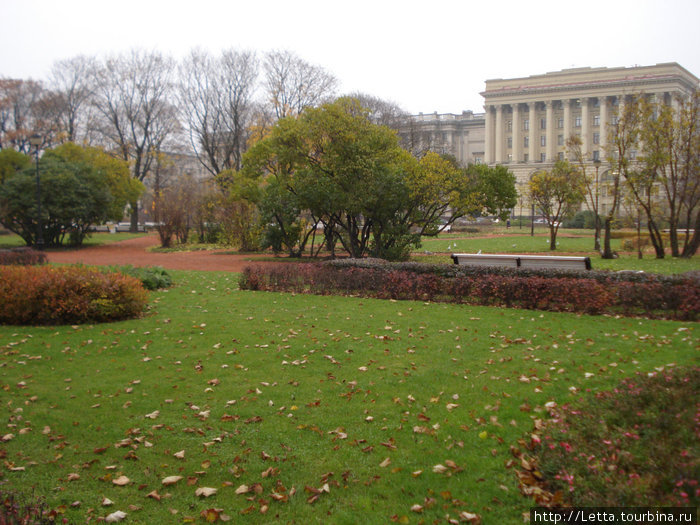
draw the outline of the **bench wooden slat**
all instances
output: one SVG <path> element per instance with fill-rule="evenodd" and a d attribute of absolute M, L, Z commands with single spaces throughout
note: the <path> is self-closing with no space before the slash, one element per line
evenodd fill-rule
<path fill-rule="evenodd" d="M 455 264 L 479 266 L 515 267 L 522 268 L 546 268 L 569 269 L 591 269 L 591 262 L 589 257 L 567 256 L 518 255 L 514 254 L 452 254 L 451 257 Z"/>

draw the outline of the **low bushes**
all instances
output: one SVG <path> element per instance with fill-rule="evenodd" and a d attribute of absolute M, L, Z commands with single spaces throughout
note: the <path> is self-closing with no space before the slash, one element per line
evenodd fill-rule
<path fill-rule="evenodd" d="M 146 289 L 151 291 L 170 287 L 173 283 L 172 278 L 168 272 L 163 268 L 158 266 L 152 267 L 135 267 L 128 264 L 123 266 L 116 266 L 108 267 L 108 271 L 113 272 L 117 272 L 134 277 L 140 281 Z"/>
<path fill-rule="evenodd" d="M 698 275 L 670 276 L 630 273 L 590 272 L 547 270 L 516 270 L 512 269 L 414 263 L 388 263 L 375 259 L 333 261 L 318 264 L 290 264 L 245 268 L 239 284 L 244 289 L 323 294 L 353 294 L 381 298 L 423 300 L 525 308 L 554 311 L 659 316 L 693 320 L 700 310 L 700 279 Z"/>
<path fill-rule="evenodd" d="M 77 266 L 62 267 L 40 266 L 0 266 L 0 323 L 5 324 L 31 325 L 70 324 L 88 322 L 101 322 L 138 317 L 146 307 L 147 293 L 140 282 L 133 277 L 117 273 L 105 273 L 93 268 Z"/>
<path fill-rule="evenodd" d="M 700 368 L 674 368 L 626 379 L 614 390 L 587 395 L 571 404 L 550 408 L 550 420 L 545 423 L 539 422 L 531 435 L 521 443 L 532 456 L 527 458 L 517 449 L 513 452 L 521 460 L 518 475 L 522 492 L 533 496 L 538 504 L 558 506 L 569 505 L 578 507 L 697 506 L 700 502 L 700 463 L 698 459 L 700 427 L 698 412 L 700 408 Z"/>
<path fill-rule="evenodd" d="M 32 265 L 43 264 L 47 262 L 47 258 L 45 253 L 40 251 L 35 250 L 29 247 L 17 247 L 19 248 L 5 249 L 0 249 L 0 265 Z"/>

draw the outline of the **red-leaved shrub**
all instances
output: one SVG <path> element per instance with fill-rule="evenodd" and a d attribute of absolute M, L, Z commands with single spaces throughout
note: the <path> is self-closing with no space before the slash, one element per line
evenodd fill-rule
<path fill-rule="evenodd" d="M 1 266 L 0 271 L 0 324 L 25 325 L 73 324 L 87 322 L 102 322 L 137 317 L 143 312 L 147 301 L 147 294 L 140 281 L 132 277 L 117 273 L 105 273 L 93 268 L 78 266 L 57 267 L 45 266 Z"/>
<path fill-rule="evenodd" d="M 44 252 L 35 250 L 29 247 L 17 247 L 19 248 L 5 249 L 0 249 L 0 265 L 32 265 L 43 264 L 47 262 L 47 258 Z"/>
<path fill-rule="evenodd" d="M 530 272 L 497 270 L 492 273 L 482 268 L 474 271 L 446 266 L 442 268 L 413 264 L 391 264 L 375 261 L 358 261 L 356 265 L 346 262 L 339 264 L 320 263 L 286 264 L 271 266 L 253 266 L 245 268 L 240 283 L 241 289 L 302 293 L 352 295 L 390 299 L 422 300 L 525 308 L 552 311 L 564 311 L 594 314 L 606 313 L 655 316 L 694 320 L 700 311 L 700 281 L 692 276 L 667 278 L 655 276 L 632 276 L 596 273 Z"/>

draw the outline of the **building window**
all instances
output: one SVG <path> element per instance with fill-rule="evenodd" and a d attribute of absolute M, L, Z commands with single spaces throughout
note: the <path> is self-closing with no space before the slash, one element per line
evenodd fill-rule
<path fill-rule="evenodd" d="M 563 152 L 559 152 L 558 155 L 558 159 L 559 161 L 563 161 L 564 159 L 564 154 Z"/>
<path fill-rule="evenodd" d="M 540 162 L 544 163 L 546 160 L 546 155 L 545 153 L 541 153 L 540 156 Z"/>
<path fill-rule="evenodd" d="M 510 135 L 508 138 L 507 136 L 507 146 L 508 148 L 512 148 L 513 143 L 513 139 Z"/>
<path fill-rule="evenodd" d="M 508 154 L 507 157 L 507 161 L 508 163 L 512 162 L 512 154 Z"/>
<path fill-rule="evenodd" d="M 564 125 L 564 118 L 559 117 L 557 123 L 557 128 L 559 129 L 563 129 Z"/>
<path fill-rule="evenodd" d="M 564 144 L 564 136 L 562 135 L 558 135 L 557 140 L 559 146 L 563 146 Z"/>
<path fill-rule="evenodd" d="M 575 127 L 581 127 L 582 119 L 580 115 L 577 115 L 575 118 Z"/>
<path fill-rule="evenodd" d="M 630 153 L 630 157 L 632 160 L 636 160 L 637 156 L 637 152 L 636 150 L 632 150 Z"/>
<path fill-rule="evenodd" d="M 529 138 L 530 137 L 526 136 L 524 138 L 524 143 L 523 143 L 525 148 L 529 147 Z"/>
<path fill-rule="evenodd" d="M 474 159 L 474 163 L 478 165 L 482 164 L 482 158 L 480 157 L 475 157 Z"/>
<path fill-rule="evenodd" d="M 593 160 L 595 161 L 599 161 L 600 159 L 600 154 L 599 150 L 594 150 L 593 153 Z"/>
<path fill-rule="evenodd" d="M 540 129 L 545 130 L 547 126 L 547 123 L 546 118 L 541 118 L 540 121 Z"/>
<path fill-rule="evenodd" d="M 542 147 L 546 146 L 546 135 L 541 135 L 540 140 L 540 144 Z"/>
<path fill-rule="evenodd" d="M 600 124 L 600 117 L 599 115 L 595 115 L 593 118 L 593 125 L 595 126 L 599 126 Z"/>
<path fill-rule="evenodd" d="M 617 116 L 612 116 L 611 123 L 614 126 L 618 125 L 618 123 L 619 121 Z"/>
<path fill-rule="evenodd" d="M 524 162 L 529 162 L 529 154 L 524 154 Z"/>
<path fill-rule="evenodd" d="M 512 120 L 508 120 L 506 123 L 507 131 L 512 131 Z"/>
<path fill-rule="evenodd" d="M 600 143 L 600 133 L 596 132 L 594 132 L 593 135 L 593 144 L 597 144 L 596 145 Z"/>
<path fill-rule="evenodd" d="M 524 131 L 528 131 L 529 129 L 529 119 L 524 119 L 523 124 L 523 129 Z"/>

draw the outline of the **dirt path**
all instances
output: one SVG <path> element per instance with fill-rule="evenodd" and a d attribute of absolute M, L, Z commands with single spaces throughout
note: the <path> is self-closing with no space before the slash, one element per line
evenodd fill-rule
<path fill-rule="evenodd" d="M 161 266 L 167 269 L 182 270 L 222 271 L 239 272 L 246 266 L 251 264 L 250 259 L 265 257 L 265 255 L 234 255 L 223 253 L 227 250 L 162 253 L 149 252 L 147 248 L 158 245 L 158 235 L 148 235 L 147 236 L 131 239 L 109 244 L 67 251 L 47 252 L 48 260 L 53 263 L 82 263 L 88 265 L 110 265 Z"/>

